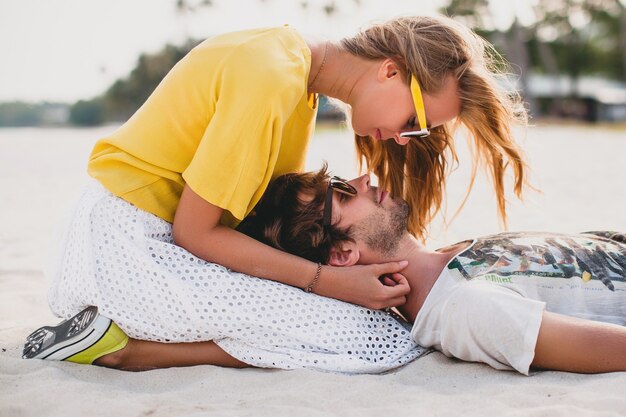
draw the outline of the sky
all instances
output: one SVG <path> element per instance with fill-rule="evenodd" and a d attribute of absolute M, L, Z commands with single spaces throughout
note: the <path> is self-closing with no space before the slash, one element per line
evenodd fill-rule
<path fill-rule="evenodd" d="M 118 78 L 126 76 L 134 66 L 140 54 L 159 51 L 166 43 L 180 44 L 188 37 L 205 38 L 214 34 L 255 27 L 290 24 L 304 33 L 335 40 L 351 34 L 369 23 L 407 14 L 434 14 L 447 0 L 338 0 L 339 12 L 330 18 L 323 13 L 322 7 L 329 0 L 310 0 L 307 10 L 302 9 L 300 0 L 212 0 L 213 5 L 184 15 L 176 12 L 176 0 L 0 0 L 0 102 L 17 100 L 30 101 L 74 102 L 79 99 L 88 99 L 100 94 Z M 505 26 L 511 18 L 511 5 L 507 6 L 508 1 L 494 0 L 492 11 Z"/>

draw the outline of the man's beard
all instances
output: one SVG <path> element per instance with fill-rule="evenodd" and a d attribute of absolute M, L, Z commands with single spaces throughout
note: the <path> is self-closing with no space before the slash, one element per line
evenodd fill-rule
<path fill-rule="evenodd" d="M 407 202 L 401 199 L 397 199 L 395 205 L 389 209 L 385 209 L 381 207 L 373 213 L 354 226 L 354 235 L 357 241 L 362 240 L 372 250 L 387 258 L 393 257 L 396 253 L 401 239 L 407 232 L 409 212 L 409 207 Z"/>

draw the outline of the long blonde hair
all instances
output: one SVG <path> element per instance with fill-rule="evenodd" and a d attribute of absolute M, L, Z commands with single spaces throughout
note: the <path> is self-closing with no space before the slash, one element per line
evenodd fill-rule
<path fill-rule="evenodd" d="M 456 121 L 465 126 L 473 138 L 474 158 L 470 190 L 473 183 L 477 165 L 485 164 L 489 169 L 497 200 L 498 212 L 502 221 L 506 226 L 506 201 L 504 189 L 504 172 L 511 165 L 514 176 L 514 192 L 520 199 L 526 182 L 525 176 L 526 164 L 524 154 L 513 138 L 510 127 L 513 122 L 527 124 L 527 113 L 518 93 L 507 91 L 497 79 L 507 70 L 505 62 L 490 44 L 466 27 L 449 18 L 419 16 L 398 18 L 366 29 L 354 36 L 341 41 L 341 46 L 354 55 L 367 59 L 376 60 L 390 58 L 399 66 L 408 85 L 412 74 L 418 80 L 424 93 L 437 93 L 448 75 L 453 75 L 458 81 L 462 109 Z M 355 136 L 357 152 L 361 166 L 365 160 L 366 168 L 378 177 L 380 186 L 387 188 L 395 195 L 403 197 L 409 204 L 412 213 L 409 223 L 409 231 L 424 240 L 427 234 L 426 227 L 441 209 L 450 162 L 458 162 L 452 135 L 453 124 L 433 128 L 429 137 L 412 141 L 403 147 L 392 140 L 378 141 L 370 137 Z"/>

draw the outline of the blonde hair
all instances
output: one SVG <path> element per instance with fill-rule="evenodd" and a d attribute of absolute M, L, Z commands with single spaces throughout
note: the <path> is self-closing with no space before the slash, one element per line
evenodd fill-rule
<path fill-rule="evenodd" d="M 513 138 L 510 128 L 512 122 L 527 124 L 527 114 L 518 92 L 507 91 L 498 79 L 506 69 L 505 61 L 489 43 L 466 27 L 449 18 L 420 16 L 398 18 L 366 29 L 354 36 L 341 41 L 341 46 L 354 55 L 367 59 L 376 60 L 390 58 L 399 66 L 408 85 L 412 74 L 416 77 L 424 93 L 431 94 L 439 92 L 447 76 L 452 74 L 458 81 L 461 110 L 456 121 L 465 126 L 473 138 L 473 170 L 468 192 L 473 183 L 477 166 L 484 164 L 489 168 L 496 196 L 499 216 L 506 226 L 506 202 L 504 188 L 504 172 L 511 165 L 514 175 L 514 192 L 520 199 L 526 182 L 525 175 L 526 166 L 524 154 Z M 451 133 L 453 126 L 449 124 L 432 128 L 430 136 L 412 141 L 403 147 L 392 140 L 378 141 L 370 137 L 355 136 L 357 152 L 361 166 L 365 160 L 367 169 L 378 177 L 380 185 L 408 202 L 412 213 L 409 223 L 409 232 L 423 239 L 427 236 L 426 227 L 441 208 L 449 166 L 449 158 L 456 164 L 458 160 Z"/>

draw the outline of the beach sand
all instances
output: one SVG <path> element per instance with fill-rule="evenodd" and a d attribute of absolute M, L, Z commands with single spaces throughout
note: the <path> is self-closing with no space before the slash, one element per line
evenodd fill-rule
<path fill-rule="evenodd" d="M 530 378 L 511 372 L 496 371 L 483 364 L 463 363 L 434 352 L 388 374 L 351 376 L 302 370 L 289 371 L 257 369 L 238 370 L 204 366 L 133 373 L 67 363 L 20 359 L 23 339 L 34 328 L 59 321 L 48 310 L 46 298 L 47 282 L 43 271 L 54 256 L 54 244 L 77 196 L 87 180 L 84 163 L 95 140 L 114 129 L 110 126 L 94 129 L 0 129 L 0 354 L 0 416 L 203 416 L 419 416 L 626 416 L 626 373 L 583 375 L 559 372 L 536 372 Z M 626 154 L 626 130 L 573 125 L 533 127 L 521 139 L 532 164 L 531 182 L 543 193 L 529 193 L 523 205 L 511 197 L 509 229 L 569 232 L 604 229 L 626 231 L 626 204 L 624 158 Z M 499 231 L 494 199 L 484 176 L 480 176 L 464 210 L 446 231 L 438 220 L 433 227 L 432 247 Z M 349 133 L 320 129 L 311 145 L 307 168 L 316 170 L 325 158 L 334 173 L 350 178 L 356 171 Z M 452 214 L 464 195 L 470 174 L 466 150 L 460 145 L 461 164 L 450 179 L 448 212 Z"/>

